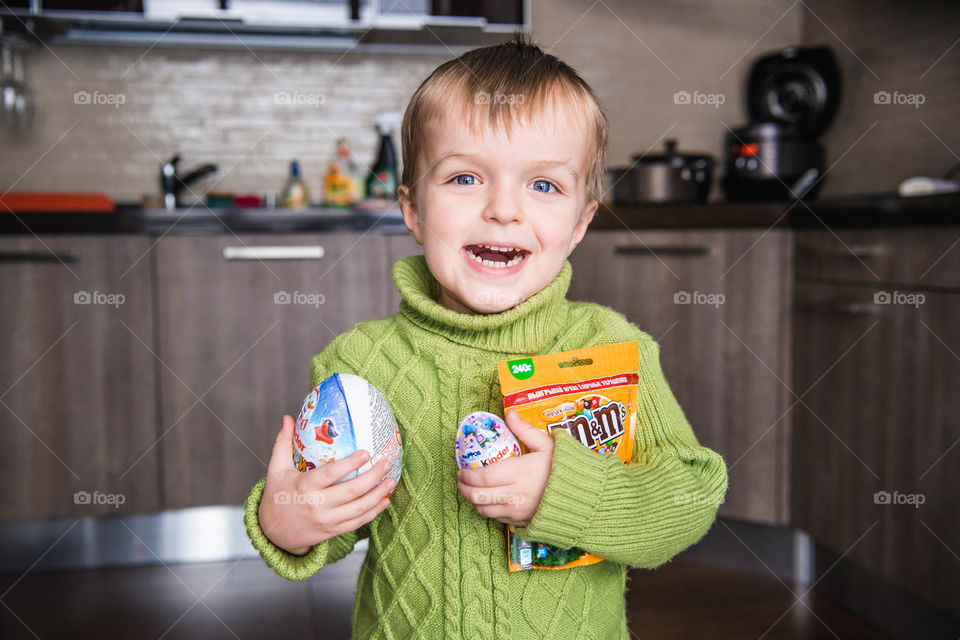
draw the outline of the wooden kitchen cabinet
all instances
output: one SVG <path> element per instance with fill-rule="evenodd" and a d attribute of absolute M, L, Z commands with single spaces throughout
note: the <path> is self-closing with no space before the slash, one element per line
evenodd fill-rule
<path fill-rule="evenodd" d="M 254 483 L 264 475 L 283 414 L 296 415 L 309 388 L 309 361 L 335 337 L 360 321 L 387 315 L 389 274 L 385 236 L 374 234 L 321 234 L 167 237 L 157 247 L 158 349 L 163 366 L 160 370 L 160 420 L 164 469 L 162 477 L 165 508 L 242 503 Z M 271 259 L 257 255 L 276 245 L 307 253 L 301 259 Z M 250 251 L 255 253 L 245 259 L 225 259 L 224 252 Z M 323 247 L 323 258 L 308 257 L 315 247 Z"/>
<path fill-rule="evenodd" d="M 153 304 L 150 283 L 149 239 L 141 236 L 103 235 L 0 236 L 0 332 L 4 346 L 0 360 L 0 428 L 4 440 L 0 450 L 0 519 L 6 523 L 69 517 L 151 512 L 159 509 L 157 430 L 156 415 Z"/>
<path fill-rule="evenodd" d="M 792 524 L 809 532 L 820 543 L 864 569 L 956 616 L 960 614 L 960 518 L 955 504 L 960 479 L 960 402 L 956 393 L 960 379 L 960 340 L 956 329 L 960 324 L 960 290 L 924 289 L 926 277 L 943 285 L 956 277 L 938 266 L 955 258 L 945 252 L 957 236 L 956 229 L 911 229 L 908 233 L 871 230 L 844 233 L 843 240 L 851 247 L 885 247 L 870 264 L 871 270 L 892 281 L 870 284 L 871 277 L 854 280 L 850 265 L 838 271 L 825 271 L 823 259 L 807 262 L 798 258 L 795 349 L 798 354 L 794 372 L 796 388 L 807 392 L 794 417 Z M 797 238 L 818 249 L 838 242 L 826 232 L 807 233 Z M 839 273 L 850 281 L 829 280 L 829 273 Z"/>
<path fill-rule="evenodd" d="M 700 231 L 590 231 L 571 256 L 573 275 L 569 299 L 601 303 L 622 313 L 659 343 L 665 377 L 701 443 L 721 453 L 728 465 L 729 489 L 719 515 L 758 522 L 780 524 L 787 518 L 789 416 L 787 410 L 793 400 L 788 389 L 792 246 L 788 232 L 776 230 Z"/>

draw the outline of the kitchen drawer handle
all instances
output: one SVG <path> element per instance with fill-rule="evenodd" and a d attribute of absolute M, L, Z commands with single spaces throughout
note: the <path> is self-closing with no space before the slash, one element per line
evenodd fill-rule
<path fill-rule="evenodd" d="M 873 243 L 853 243 L 846 246 L 830 250 L 824 250 L 819 247 L 801 244 L 798 247 L 800 252 L 811 254 L 818 256 L 833 258 L 878 258 L 886 255 L 887 251 L 884 245 Z"/>
<path fill-rule="evenodd" d="M 227 260 L 313 260 L 322 259 L 325 253 L 323 245 L 304 245 L 302 246 L 258 246 L 254 247 L 242 246 L 228 246 L 223 249 L 223 258 Z"/>
<path fill-rule="evenodd" d="M 75 263 L 79 261 L 79 256 L 72 252 L 30 251 L 13 252 L 8 251 L 4 252 L 0 252 L 0 263 L 15 262 L 34 262 L 45 263 L 49 262 L 64 263 Z"/>
<path fill-rule="evenodd" d="M 685 257 L 691 257 L 707 255 L 710 253 L 709 247 L 698 245 L 678 245 L 656 246 L 616 246 L 615 253 L 621 255 L 650 255 L 654 256 L 659 255 Z"/>
<path fill-rule="evenodd" d="M 833 300 L 805 299 L 801 298 L 797 302 L 797 309 L 828 314 L 850 316 L 873 316 L 881 314 L 885 306 L 864 300 Z"/>

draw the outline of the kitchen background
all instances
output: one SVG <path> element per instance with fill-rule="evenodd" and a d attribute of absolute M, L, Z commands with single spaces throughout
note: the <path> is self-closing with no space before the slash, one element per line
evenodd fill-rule
<path fill-rule="evenodd" d="M 956 9 L 949 3 L 927 1 L 915 3 L 875 2 L 866 10 L 859 2 L 730 0 L 675 2 L 532 2 L 532 24 L 537 38 L 589 80 L 607 109 L 611 132 L 609 166 L 628 165 L 633 154 L 659 150 L 664 136 L 678 139 L 681 149 L 719 155 L 726 130 L 746 123 L 744 87 L 751 65 L 759 54 L 798 44 L 832 46 L 841 65 L 844 87 L 838 115 L 825 140 L 831 177 L 824 182 L 822 196 L 891 190 L 911 175 L 940 176 L 957 160 L 952 150 L 960 147 L 956 109 L 960 96 L 960 67 L 955 63 Z M 56 46 L 28 54 L 24 69 L 38 106 L 34 130 L 23 139 L 1 132 L 0 184 L 20 190 L 103 191 L 118 201 L 139 201 L 144 194 L 156 194 L 159 165 L 179 151 L 185 167 L 211 162 L 221 170 L 193 187 L 199 193 L 213 183 L 217 190 L 280 191 L 291 159 L 300 159 L 309 191 L 317 196 L 338 137 L 345 136 L 360 162 L 373 163 L 378 139 L 372 119 L 377 112 L 402 111 L 408 98 L 430 71 L 450 56 L 441 46 L 435 55 L 275 52 L 268 51 Z M 923 107 L 874 103 L 876 91 L 925 94 Z M 126 101 L 120 106 L 74 104 L 75 92 L 122 93 Z M 673 94 L 680 91 L 723 95 L 722 105 L 676 105 Z M 297 91 L 322 95 L 322 104 L 277 104 L 277 93 Z M 722 197 L 717 186 L 711 198 Z"/>
<path fill-rule="evenodd" d="M 960 183 L 960 4 L 947 2 L 709 1 L 545 0 L 433 1 L 430 6 L 523 6 L 532 36 L 579 71 L 597 92 L 609 116 L 611 182 L 619 181 L 601 211 L 575 253 L 569 298 L 613 306 L 659 341 L 664 373 L 701 442 L 720 452 L 728 463 L 731 487 L 706 538 L 661 569 L 631 572 L 628 609 L 633 638 L 960 638 L 960 464 L 960 341 Z M 392 198 L 345 208 L 321 207 L 324 175 L 343 137 L 366 172 L 379 152 L 375 116 L 401 110 L 431 69 L 471 46 L 509 37 L 510 28 L 482 30 L 434 24 L 404 44 L 325 51 L 245 45 L 222 30 L 216 43 L 169 45 L 161 29 L 134 43 L 69 44 L 49 39 L 23 52 L 23 80 L 32 93 L 33 121 L 27 128 L 0 127 L 0 600 L 0 637 L 274 637 L 286 633 L 348 638 L 354 587 L 366 546 L 302 583 L 287 583 L 264 565 L 245 537 L 240 505 L 262 472 L 282 415 L 298 409 L 306 390 L 308 358 L 356 322 L 395 313 L 399 300 L 389 274 L 393 261 L 420 250 L 399 223 Z M 747 83 L 756 62 L 765 55 L 822 45 L 831 48 L 841 72 L 838 111 L 819 141 L 825 150 L 817 192 L 798 202 L 776 178 L 765 179 L 781 192 L 760 202 L 740 202 L 722 188 L 723 177 L 757 157 L 765 170 L 810 153 L 810 147 L 730 145 L 728 135 L 748 123 Z M 189 184 L 182 204 L 221 198 L 214 206 L 163 210 L 160 166 L 177 153 L 182 174 L 211 162 L 218 170 Z M 314 205 L 302 211 L 234 205 L 230 194 L 281 195 L 295 158 Z M 691 192 L 692 153 L 715 159 L 706 205 Z M 65 212 L 49 196 L 69 192 L 106 194 L 93 212 Z M 33 1 L 10 0 L 0 8 L 6 33 L 21 31 Z M 910 177 L 943 178 L 941 192 L 905 196 L 901 184 Z M 672 138 L 684 163 L 669 170 L 661 153 Z M 759 180 L 739 192 L 743 200 L 759 193 Z M 195 10 L 202 0 L 165 3 Z M 297 10 L 315 2 L 277 2 Z"/>

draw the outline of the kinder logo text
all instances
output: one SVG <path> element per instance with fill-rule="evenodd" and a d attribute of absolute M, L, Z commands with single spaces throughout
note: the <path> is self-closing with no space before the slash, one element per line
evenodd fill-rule
<path fill-rule="evenodd" d="M 674 94 L 673 98 L 674 104 L 681 105 L 707 105 L 716 108 L 725 103 L 725 95 L 720 93 L 702 93 L 698 91 L 691 92 L 685 91 L 679 91 Z"/>
<path fill-rule="evenodd" d="M 305 93 L 297 91 L 279 91 L 274 94 L 274 100 L 275 104 L 287 106 L 309 106 L 315 108 L 319 108 L 325 101 L 325 97 L 321 94 Z"/>
<path fill-rule="evenodd" d="M 897 91 L 890 92 L 884 91 L 879 91 L 874 94 L 874 103 L 880 105 L 907 105 L 916 108 L 925 103 L 925 94 L 908 94 Z"/>
<path fill-rule="evenodd" d="M 898 291 L 889 292 L 885 291 L 879 291 L 874 294 L 874 304 L 903 304 L 913 306 L 917 308 L 926 301 L 924 293 L 906 293 Z"/>
<path fill-rule="evenodd" d="M 125 503 L 125 494 L 107 494 L 96 491 L 92 493 L 80 490 L 74 494 L 74 503 L 78 505 L 100 505 L 105 504 L 112 505 L 116 508 Z"/>
<path fill-rule="evenodd" d="M 874 503 L 878 505 L 910 505 L 918 509 L 921 505 L 925 503 L 925 494 L 920 493 L 916 494 L 907 494 L 894 491 L 892 494 L 885 491 L 880 491 L 874 494 Z"/>
<path fill-rule="evenodd" d="M 725 302 L 725 295 L 720 293 L 713 294 L 709 294 L 696 291 L 692 292 L 682 291 L 677 291 L 674 296 L 674 304 L 690 304 L 709 305 L 717 308 Z"/>
<path fill-rule="evenodd" d="M 325 303 L 325 296 L 321 293 L 307 293 L 296 291 L 292 292 L 281 291 L 274 293 L 274 304 L 290 304 L 312 306 L 316 308 Z"/>
<path fill-rule="evenodd" d="M 74 293 L 74 304 L 83 304 L 108 305 L 117 308 L 125 302 L 125 298 L 124 294 L 118 293 L 104 293 L 97 291 L 91 293 L 86 291 L 79 291 Z"/>
<path fill-rule="evenodd" d="M 92 105 L 111 106 L 117 108 L 126 102 L 125 94 L 119 93 L 103 93 L 99 91 L 95 91 L 91 93 L 86 91 L 78 91 L 73 94 L 73 100 L 74 104 L 83 105 Z"/>

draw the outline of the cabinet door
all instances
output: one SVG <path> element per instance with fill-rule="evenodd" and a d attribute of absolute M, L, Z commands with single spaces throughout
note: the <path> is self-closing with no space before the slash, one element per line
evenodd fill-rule
<path fill-rule="evenodd" d="M 309 363 L 333 338 L 360 321 L 386 316 L 388 274 L 385 237 L 377 234 L 299 234 L 164 238 L 157 248 L 161 404 L 161 446 L 164 460 L 164 507 L 241 503 L 254 482 L 264 474 L 284 413 L 295 417 L 309 388 Z M 316 257 L 316 247 L 322 247 L 323 257 Z"/>
<path fill-rule="evenodd" d="M 806 354 L 796 362 L 797 386 L 811 389 L 795 418 L 794 479 L 794 522 L 834 551 L 956 615 L 960 615 L 960 569 L 955 554 L 960 547 L 960 520 L 956 506 L 956 489 L 960 484 L 960 405 L 956 393 L 960 379 L 960 341 L 955 327 L 960 326 L 960 295 L 849 286 L 800 283 L 797 287 L 797 351 Z"/>
<path fill-rule="evenodd" d="M 129 236 L 0 236 L 0 335 L 4 345 L 0 362 L 0 475 L 0 519 L 7 523 L 50 518 L 149 512 L 158 508 L 157 452 L 142 455 L 156 439 L 153 310 L 150 281 L 149 239 Z"/>
<path fill-rule="evenodd" d="M 782 523 L 786 518 L 787 467 L 785 453 L 789 425 L 785 414 L 789 394 L 787 373 L 791 286 L 791 245 L 786 231 L 592 231 L 570 257 L 574 270 L 569 299 L 597 302 L 621 312 L 660 343 L 662 367 L 667 380 L 701 443 L 722 454 L 728 466 L 730 485 L 720 515 L 761 522 Z"/>

